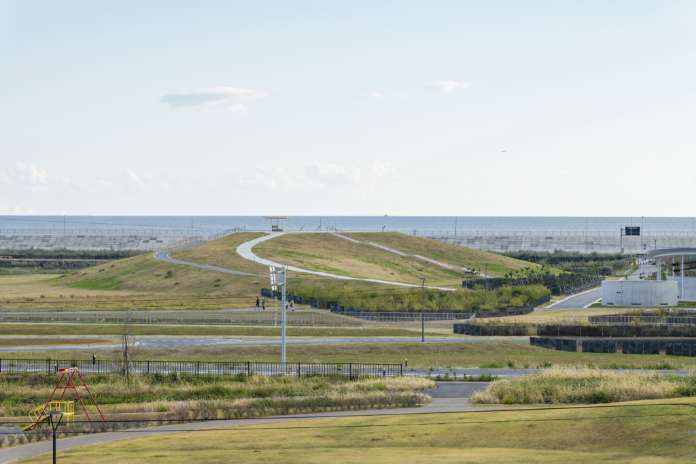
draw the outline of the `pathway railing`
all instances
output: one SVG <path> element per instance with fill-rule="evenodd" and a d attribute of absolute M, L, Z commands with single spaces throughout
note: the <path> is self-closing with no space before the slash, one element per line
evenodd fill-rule
<path fill-rule="evenodd" d="M 284 365 L 280 363 L 245 361 L 222 361 L 218 362 L 202 361 L 137 360 L 127 362 L 128 374 L 156 375 L 227 376 L 294 376 L 298 377 L 313 376 L 336 376 L 354 379 L 364 377 L 393 377 L 403 375 L 403 366 L 399 364 L 375 363 L 317 363 L 289 362 Z M 12 359 L 0 359 L 0 374 L 17 373 L 56 374 L 60 368 L 77 367 L 83 373 L 105 375 L 123 374 L 126 370 L 126 364 L 119 360 L 96 360 Z"/>

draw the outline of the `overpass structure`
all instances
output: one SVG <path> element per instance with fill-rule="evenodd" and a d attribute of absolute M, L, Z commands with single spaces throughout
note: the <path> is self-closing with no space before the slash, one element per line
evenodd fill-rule
<path fill-rule="evenodd" d="M 619 281 L 613 281 L 607 280 L 602 283 L 602 301 L 604 305 L 613 306 L 635 306 L 644 307 L 667 306 L 675 306 L 682 301 L 696 301 L 696 249 L 692 247 L 679 247 L 651 250 L 641 262 L 641 268 L 648 271 L 639 273 L 639 278 Z"/>

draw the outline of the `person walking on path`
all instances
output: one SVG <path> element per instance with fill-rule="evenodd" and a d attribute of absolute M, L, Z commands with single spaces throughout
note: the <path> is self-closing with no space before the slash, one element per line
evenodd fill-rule
<path fill-rule="evenodd" d="M 261 307 L 260 306 L 260 300 L 258 296 L 257 295 L 255 302 L 256 309 L 257 308 Z"/>
<path fill-rule="evenodd" d="M 265 298 L 262 298 L 261 302 L 262 306 L 262 310 L 264 310 L 265 312 L 266 307 L 266 303 Z"/>

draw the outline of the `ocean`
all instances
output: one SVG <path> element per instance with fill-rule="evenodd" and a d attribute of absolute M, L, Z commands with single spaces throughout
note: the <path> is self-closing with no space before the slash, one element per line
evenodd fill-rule
<path fill-rule="evenodd" d="M 455 234 L 468 234 L 476 232 L 505 234 L 510 233 L 540 234 L 557 233 L 617 233 L 622 226 L 641 226 L 644 233 L 662 234 L 696 233 L 696 218 L 678 217 L 464 217 L 444 216 L 430 217 L 420 216 L 292 216 L 279 221 L 285 230 L 298 231 L 334 230 L 349 231 L 397 231 L 410 234 L 451 236 Z M 72 234 L 89 231 L 143 231 L 156 231 L 186 234 L 191 233 L 214 233 L 232 229 L 259 230 L 270 230 L 270 222 L 265 216 L 37 216 L 23 215 L 19 216 L 0 216 L 0 233 L 6 234 L 19 233 L 65 233 Z"/>

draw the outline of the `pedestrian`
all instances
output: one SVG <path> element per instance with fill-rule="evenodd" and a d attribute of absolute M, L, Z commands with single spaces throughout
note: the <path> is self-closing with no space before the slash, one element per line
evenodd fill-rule
<path fill-rule="evenodd" d="M 96 365 L 96 354 L 94 353 L 92 353 L 92 364 L 95 365 Z"/>
<path fill-rule="evenodd" d="M 258 296 L 256 298 L 255 304 L 256 308 L 259 308 L 260 306 L 260 300 Z"/>
<path fill-rule="evenodd" d="M 264 310 L 265 312 L 266 306 L 266 302 L 265 298 L 262 298 L 261 302 L 262 306 L 262 310 Z"/>
<path fill-rule="evenodd" d="M 404 360 L 404 364 L 407 369 L 408 367 L 408 360 L 406 357 Z"/>
<path fill-rule="evenodd" d="M 294 311 L 294 300 L 291 299 L 290 301 L 290 305 L 291 311 L 295 312 Z"/>

